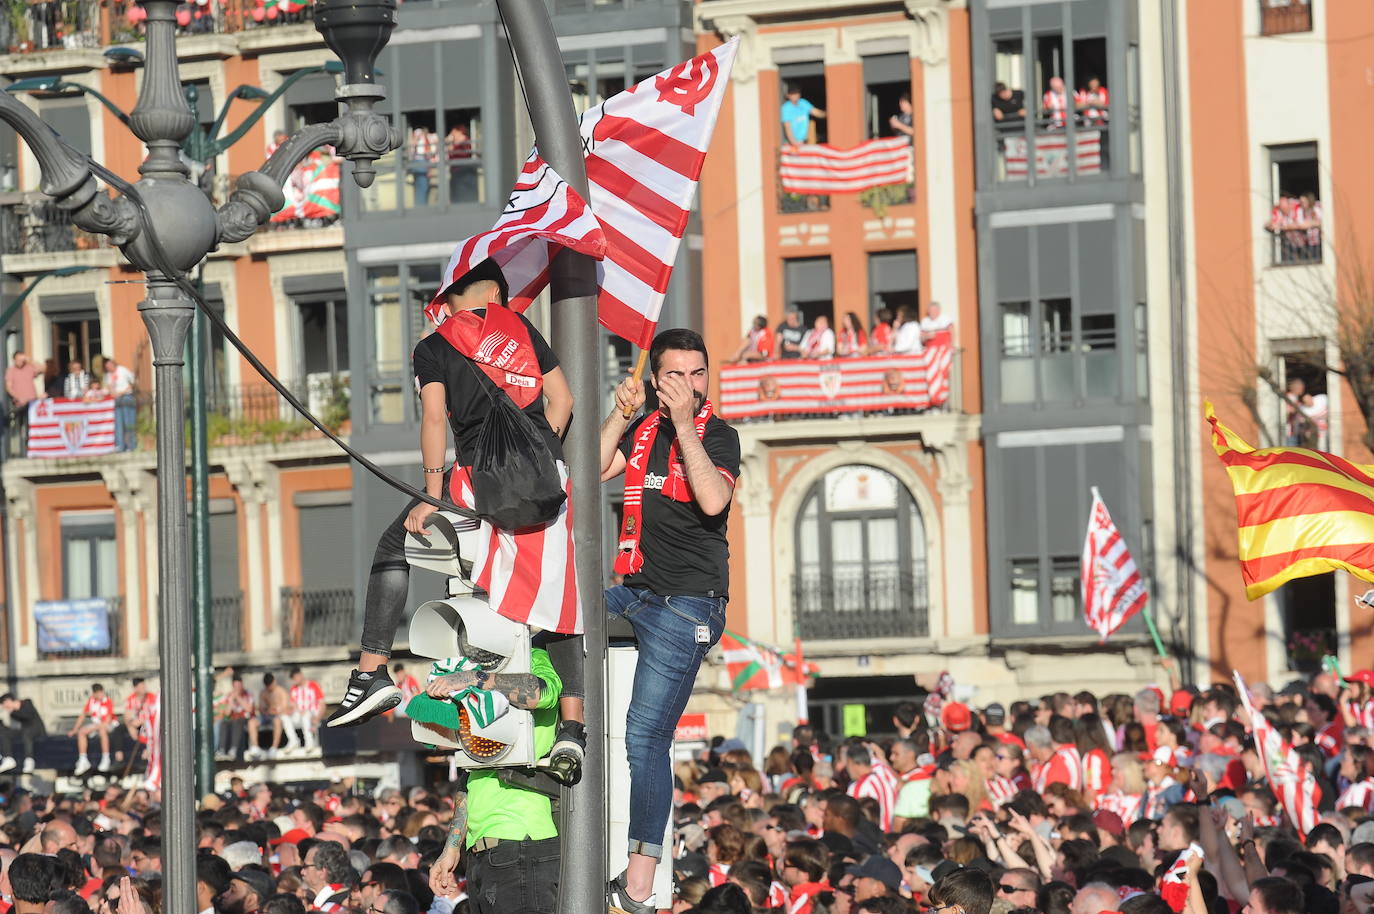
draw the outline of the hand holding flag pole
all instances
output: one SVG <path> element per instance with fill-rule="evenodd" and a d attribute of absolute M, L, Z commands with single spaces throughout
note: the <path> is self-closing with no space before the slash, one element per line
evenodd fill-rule
<path fill-rule="evenodd" d="M 637 383 L 641 382 L 647 363 L 650 351 L 646 348 L 642 348 L 639 353 L 636 365 L 631 376 L 631 380 Z M 632 419 L 634 409 L 627 407 L 623 412 L 624 419 Z"/>

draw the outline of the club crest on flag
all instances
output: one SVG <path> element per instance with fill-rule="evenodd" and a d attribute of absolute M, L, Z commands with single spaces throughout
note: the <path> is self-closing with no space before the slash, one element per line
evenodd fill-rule
<path fill-rule="evenodd" d="M 686 62 L 668 72 L 654 76 L 655 86 L 659 91 L 658 101 L 677 105 L 686 115 L 695 116 L 695 107 L 711 95 L 720 71 L 720 65 L 713 54 L 707 54 Z"/>
<path fill-rule="evenodd" d="M 69 450 L 73 452 L 79 451 L 86 439 L 87 423 L 83 417 L 79 419 L 71 419 L 63 421 L 61 426 L 63 440 Z"/>
<path fill-rule="evenodd" d="M 818 378 L 820 391 L 826 399 L 834 399 L 839 393 L 842 388 L 843 375 L 839 367 L 821 370 Z"/>

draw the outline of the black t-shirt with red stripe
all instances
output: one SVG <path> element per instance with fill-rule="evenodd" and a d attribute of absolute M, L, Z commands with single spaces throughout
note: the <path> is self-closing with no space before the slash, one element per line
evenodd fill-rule
<path fill-rule="evenodd" d="M 427 383 L 437 382 L 445 385 L 450 421 L 454 436 L 458 465 L 463 466 L 471 465 L 471 459 L 465 454 L 464 440 L 471 437 L 491 413 L 491 403 L 477 375 L 479 369 L 456 350 L 442 334 L 435 332 L 422 339 L 415 347 L 412 358 L 417 387 L 422 389 Z M 557 357 L 537 329 L 521 314 L 516 314 L 529 333 L 541 374 L 546 375 L 560 365 Z M 551 429 L 544 412 L 544 402 L 542 394 L 522 410 L 545 435 L 552 453 L 556 459 L 562 459 L 561 442 Z M 485 308 L 474 311 L 479 317 L 485 314 Z"/>
<path fill-rule="evenodd" d="M 680 502 L 662 495 L 662 488 L 668 474 L 668 455 L 677 434 L 671 421 L 664 419 L 654 440 L 646 469 L 643 505 L 643 526 L 639 544 L 645 560 L 641 572 L 625 577 L 625 585 L 646 588 L 661 596 L 727 597 L 729 576 L 726 531 L 729 507 L 716 516 L 707 516 L 694 501 Z M 714 464 L 733 483 L 739 475 L 740 447 L 737 432 L 717 415 L 710 416 L 701 443 Z M 620 441 L 620 450 L 629 459 L 635 435 L 647 416 L 633 423 Z M 656 411 L 649 416 L 662 415 Z"/>

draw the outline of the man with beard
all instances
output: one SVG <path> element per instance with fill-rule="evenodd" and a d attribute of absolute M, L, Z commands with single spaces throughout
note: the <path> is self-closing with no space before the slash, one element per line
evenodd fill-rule
<path fill-rule="evenodd" d="M 258 914 L 267 899 L 274 895 L 275 883 L 271 875 L 263 868 L 249 865 L 233 874 L 227 887 L 217 899 L 218 911 L 222 914 Z"/>

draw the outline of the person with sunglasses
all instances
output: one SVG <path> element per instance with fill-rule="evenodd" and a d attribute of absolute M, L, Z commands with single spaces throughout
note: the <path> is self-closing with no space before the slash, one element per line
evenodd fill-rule
<path fill-rule="evenodd" d="M 1004 871 L 997 885 L 998 897 L 1007 901 L 1014 907 L 1035 907 L 1037 894 L 1041 886 L 1041 878 L 1032 868 L 1015 868 Z"/>
<path fill-rule="evenodd" d="M 367 910 L 367 914 L 419 914 L 420 908 L 415 898 L 407 892 L 396 890 L 389 890 L 380 894 Z"/>

